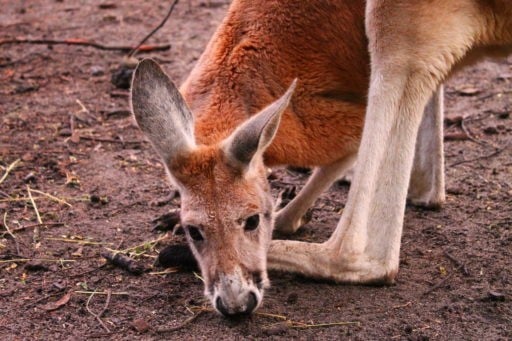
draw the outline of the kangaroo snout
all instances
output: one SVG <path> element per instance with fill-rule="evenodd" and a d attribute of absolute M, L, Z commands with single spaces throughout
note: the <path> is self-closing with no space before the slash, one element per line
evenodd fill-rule
<path fill-rule="evenodd" d="M 251 314 L 256 308 L 259 304 L 260 300 L 259 301 L 258 296 L 254 291 L 250 291 L 245 295 L 239 296 L 238 302 L 233 302 L 223 299 L 220 295 L 216 297 L 215 303 L 215 309 L 225 316 L 246 315 Z"/>
<path fill-rule="evenodd" d="M 213 305 L 218 312 L 225 316 L 244 315 L 251 314 L 261 303 L 263 296 L 263 288 L 258 283 L 254 283 L 254 279 L 242 277 L 240 271 L 235 271 L 233 274 L 220 276 L 218 282 L 214 286 Z"/>

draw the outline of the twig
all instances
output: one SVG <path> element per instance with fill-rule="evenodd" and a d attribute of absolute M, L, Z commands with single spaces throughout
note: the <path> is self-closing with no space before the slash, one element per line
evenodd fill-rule
<path fill-rule="evenodd" d="M 167 14 L 158 26 L 145 36 L 137 46 L 128 52 L 127 56 L 129 57 L 133 57 L 138 50 L 141 50 L 142 44 L 143 44 L 155 33 L 164 25 L 172 13 L 175 6 L 178 2 L 180 0 L 175 0 L 171 5 Z"/>
<path fill-rule="evenodd" d="M 39 240 L 40 236 L 40 228 L 39 228 L 43 223 L 36 205 L 31 193 L 31 191 L 29 185 L 27 185 L 27 191 L 32 205 L 35 211 L 37 219 L 39 225 L 38 225 L 34 227 L 33 240 L 34 244 L 37 244 Z"/>
<path fill-rule="evenodd" d="M 508 148 L 512 143 L 510 142 L 501 147 L 502 148 L 497 148 L 494 152 L 468 160 L 463 160 L 452 163 L 449 167 L 452 167 L 457 166 L 461 164 L 468 163 L 484 159 L 487 159 L 495 156 L 499 154 Z"/>
<path fill-rule="evenodd" d="M 127 140 L 129 141 L 118 139 L 120 140 L 105 138 L 89 136 L 85 136 L 79 135 L 80 139 L 89 140 L 99 142 L 112 143 L 129 144 L 140 144 L 144 142 L 145 141 L 131 140 Z"/>
<path fill-rule="evenodd" d="M 108 251 L 104 251 L 99 254 L 104 258 L 114 265 L 135 275 L 140 275 L 145 271 L 144 267 L 135 260 L 127 256 L 120 253 L 112 252 Z"/>
<path fill-rule="evenodd" d="M 3 223 L 4 227 L 13 240 L 15 244 L 17 255 L 20 256 L 21 254 L 18 241 L 17 240 L 17 239 L 9 228 L 7 224 L 7 212 L 5 212 L 3 218 Z"/>
<path fill-rule="evenodd" d="M 197 313 L 192 316 L 188 318 L 183 322 L 173 327 L 157 329 L 155 333 L 166 333 L 173 332 L 179 330 L 183 328 L 194 321 L 205 312 L 208 310 L 199 310 Z"/>
<path fill-rule="evenodd" d="M 462 269 L 463 274 L 467 276 L 471 275 L 470 274 L 465 264 L 461 262 L 452 255 L 447 251 L 445 249 L 444 254 L 444 255 L 454 263 L 457 267 L 458 268 Z"/>
<path fill-rule="evenodd" d="M 422 294 L 425 295 L 425 296 L 436 290 L 445 284 L 455 273 L 455 271 L 453 271 L 443 279 Z M 456 268 L 457 271 L 463 267 L 461 266 L 460 266 Z"/>
<path fill-rule="evenodd" d="M 8 175 L 17 165 L 21 160 L 19 159 L 17 159 L 8 166 L 7 167 L 4 174 L 0 179 L 0 185 L 6 179 Z"/>
<path fill-rule="evenodd" d="M 112 290 L 108 289 L 106 290 L 107 296 L 106 301 L 104 306 L 100 313 L 96 314 L 89 308 L 89 305 L 92 298 L 96 293 L 96 291 L 92 292 L 86 303 L 86 308 L 88 312 L 96 318 L 96 319 L 105 330 L 110 333 L 109 329 L 104 323 L 101 319 L 101 316 L 104 314 L 108 307 L 110 302 L 111 296 L 111 291 Z"/>
<path fill-rule="evenodd" d="M 24 44 L 47 45 L 77 45 L 82 46 L 91 47 L 102 50 L 119 51 L 126 52 L 135 50 L 141 52 L 164 51 L 170 49 L 171 45 L 170 44 L 158 45 L 140 45 L 134 48 L 129 46 L 109 46 L 98 43 L 85 39 L 66 39 L 62 40 L 44 39 L 7 39 L 3 40 L 0 40 L 0 45 L 11 44 Z"/>
<path fill-rule="evenodd" d="M 76 103 L 81 107 L 81 110 L 76 113 L 89 113 L 89 111 L 82 102 L 78 99 L 76 99 Z"/>
<path fill-rule="evenodd" d="M 461 121 L 461 128 L 466 135 L 468 139 L 476 143 L 487 147 L 488 143 L 482 140 L 478 139 L 472 135 L 472 134 L 466 126 L 465 123 L 465 119 L 464 117 Z"/>

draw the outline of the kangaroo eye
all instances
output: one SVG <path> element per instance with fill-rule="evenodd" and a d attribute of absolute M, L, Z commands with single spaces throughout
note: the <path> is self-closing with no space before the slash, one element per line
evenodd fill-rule
<path fill-rule="evenodd" d="M 252 231 L 256 229 L 259 225 L 260 218 L 258 213 L 247 218 L 244 224 L 244 230 L 248 231 Z"/>
<path fill-rule="evenodd" d="M 204 239 L 204 238 L 200 230 L 197 226 L 189 225 L 188 224 L 185 228 L 191 239 L 195 241 L 203 241 Z"/>

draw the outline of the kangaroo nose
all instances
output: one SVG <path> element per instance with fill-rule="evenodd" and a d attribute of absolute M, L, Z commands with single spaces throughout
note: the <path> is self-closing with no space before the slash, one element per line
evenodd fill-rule
<path fill-rule="evenodd" d="M 252 313 L 256 307 L 258 302 L 257 301 L 257 297 L 255 293 L 251 292 L 247 295 L 247 301 L 245 305 L 245 309 L 243 310 L 239 308 L 229 309 L 224 303 L 221 297 L 218 296 L 215 303 L 217 310 L 227 317 L 231 316 L 240 315 L 248 315 Z"/>

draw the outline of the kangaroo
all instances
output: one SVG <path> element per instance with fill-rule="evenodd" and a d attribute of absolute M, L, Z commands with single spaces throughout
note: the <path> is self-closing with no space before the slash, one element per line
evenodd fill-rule
<path fill-rule="evenodd" d="M 365 123 L 353 179 L 343 214 L 332 236 L 325 243 L 306 243 L 294 241 L 273 241 L 269 249 L 268 262 L 270 268 L 303 273 L 308 276 L 334 279 L 340 282 L 367 283 L 384 279 L 391 282 L 398 272 L 400 246 L 405 206 L 409 182 L 412 186 L 425 175 L 420 146 L 428 137 L 421 131 L 426 126 L 433 126 L 425 119 L 431 106 L 442 107 L 442 101 L 436 98 L 444 81 L 454 72 L 487 56 L 502 57 L 512 54 L 512 2 L 504 0 L 459 0 L 447 1 L 367 0 L 365 11 L 365 26 L 369 44 L 371 70 Z M 424 195 L 431 196 L 431 191 L 424 191 Z M 410 188 L 409 193 L 417 191 Z M 439 178 L 435 182 L 443 181 Z"/>
<path fill-rule="evenodd" d="M 147 59 L 140 63 L 133 77 L 131 103 L 136 120 L 163 160 L 171 181 L 181 193 L 181 219 L 191 250 L 198 261 L 205 284 L 205 293 L 222 315 L 248 314 L 260 306 L 268 282 L 267 267 L 347 283 L 392 283 L 397 275 L 401 233 L 406 197 L 418 205 L 439 206 L 445 201 L 442 145 L 442 83 L 453 69 L 472 59 L 472 51 L 483 52 L 486 44 L 503 53 L 510 41 L 510 8 L 502 2 L 460 0 L 446 4 L 441 1 L 320 1 L 316 2 L 268 0 L 263 3 L 235 0 L 195 67 L 179 91 L 156 63 Z M 355 174 L 344 213 L 334 233 L 325 243 L 312 243 L 271 239 L 273 228 L 290 234 L 296 231 L 306 210 L 325 189 L 353 164 L 359 148 L 359 154 Z M 316 167 L 306 185 L 290 204 L 275 213 L 265 168 L 280 165 Z"/>

